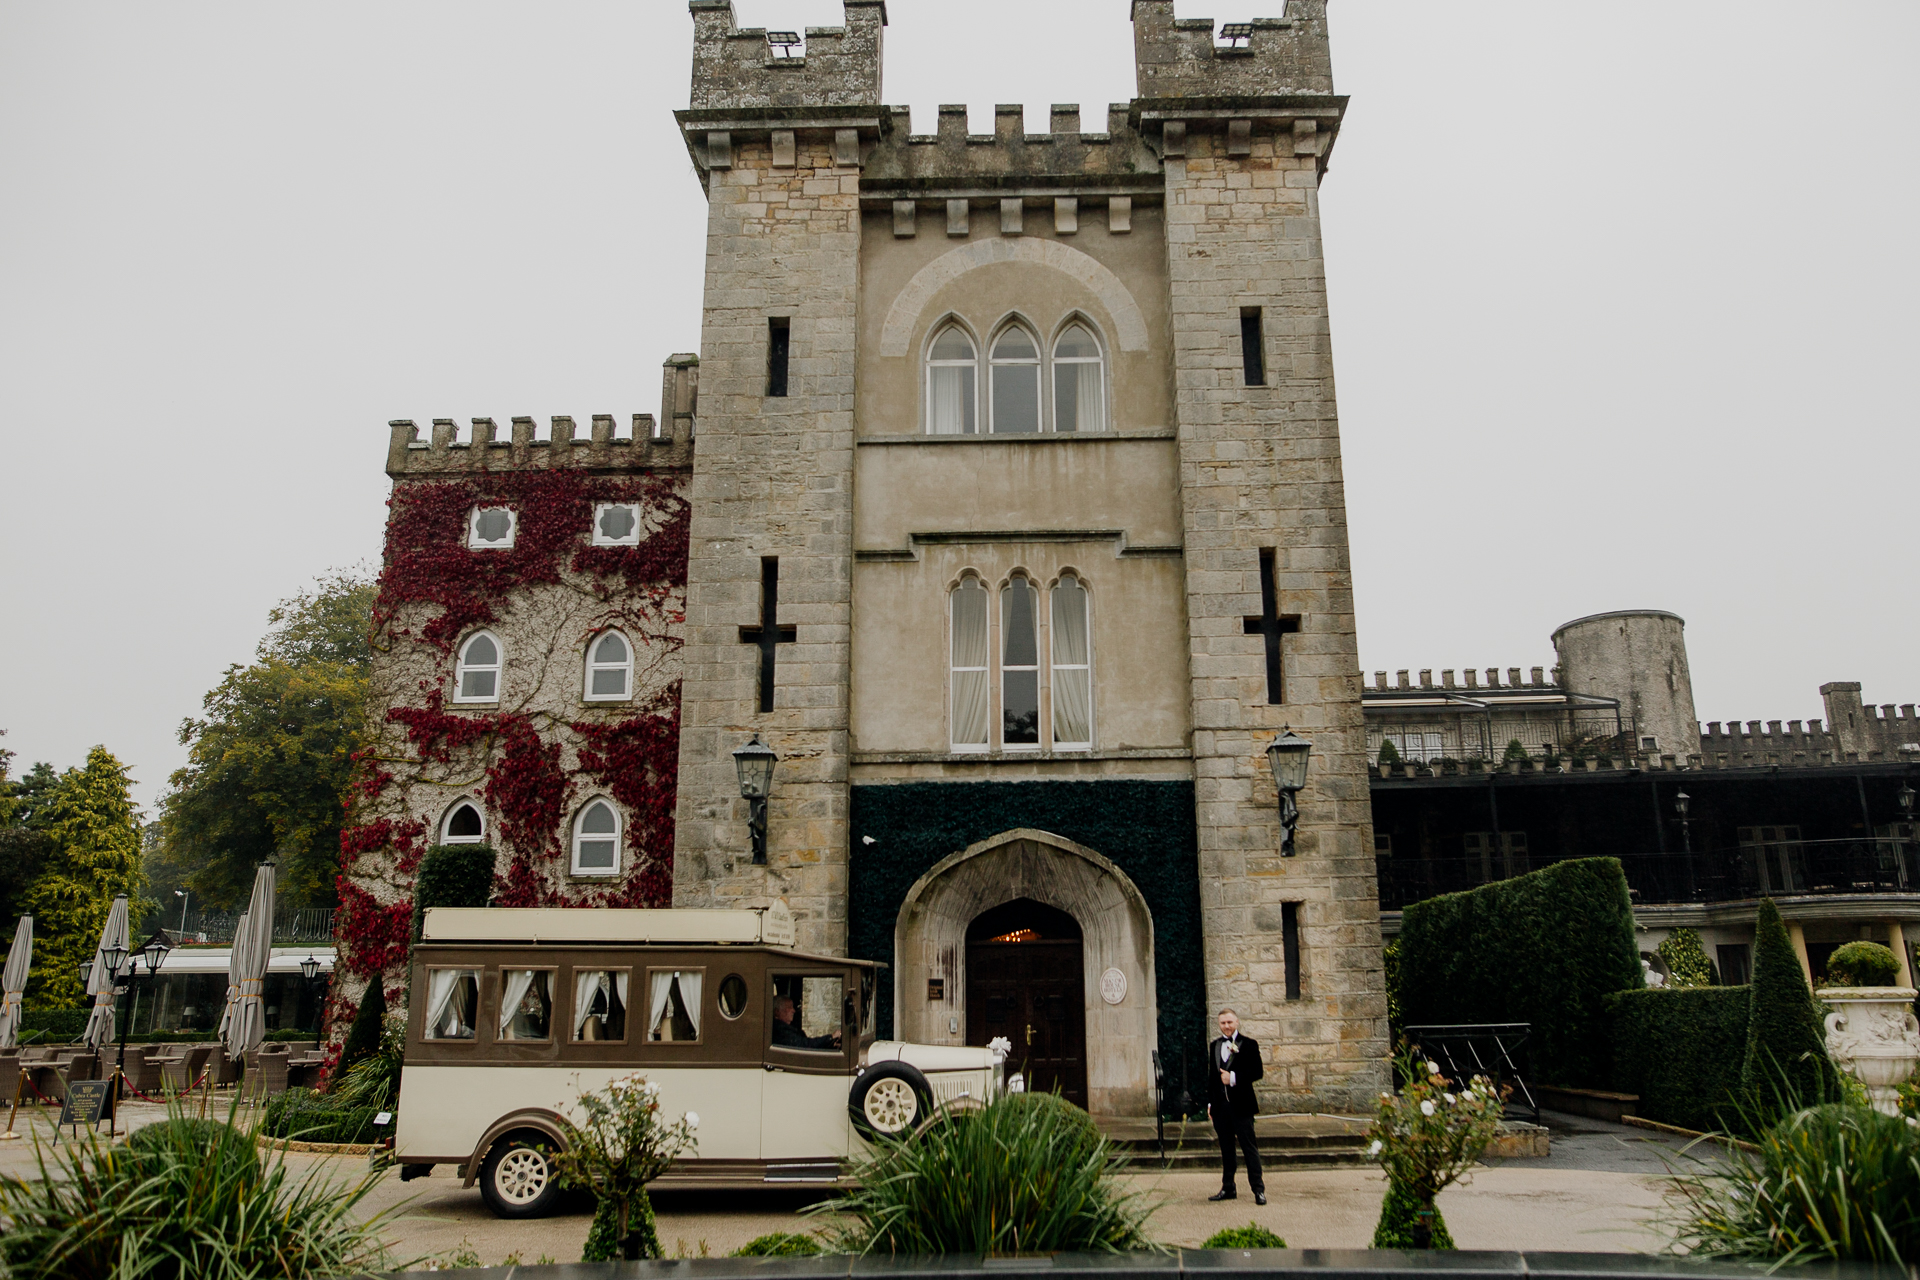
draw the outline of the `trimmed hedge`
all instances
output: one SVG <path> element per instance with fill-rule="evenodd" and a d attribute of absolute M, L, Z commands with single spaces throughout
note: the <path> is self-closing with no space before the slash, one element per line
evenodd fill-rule
<path fill-rule="evenodd" d="M 28 1032 L 37 1031 L 46 1033 L 38 1039 L 62 1042 L 77 1040 L 84 1032 L 89 1012 L 86 1008 L 71 1009 L 28 1009 L 21 1013 L 20 1031 L 23 1035 Z"/>
<path fill-rule="evenodd" d="M 1202 958 L 1194 787 L 1192 781 L 1046 781 L 1022 782 L 924 782 L 854 786 L 851 790 L 851 844 L 849 878 L 849 955 L 894 964 L 894 934 L 902 901 L 916 880 L 947 855 L 1012 828 L 1031 828 L 1058 834 L 1102 854 L 1120 868 L 1142 893 L 1152 914 L 1159 1051 L 1172 1090 L 1178 1092 L 1184 1075 L 1197 1107 L 1204 1104 L 1205 1047 L 1213 1032 L 1206 1007 Z M 891 971 L 878 982 L 878 1025 L 883 1036 L 893 1034 Z"/>
<path fill-rule="evenodd" d="M 374 1107 L 342 1107 L 328 1096 L 307 1088 L 292 1088 L 273 1098 L 267 1105 L 261 1129 L 268 1137 L 315 1143 L 366 1143 L 375 1141 L 382 1135 L 373 1124 L 377 1111 Z"/>
<path fill-rule="evenodd" d="M 414 943 L 420 942 L 425 910 L 431 907 L 486 907 L 490 901 L 494 880 L 495 852 L 489 845 L 433 846 L 425 853 L 417 870 L 411 936 Z"/>
<path fill-rule="evenodd" d="M 1750 987 L 1740 986 L 1637 990 L 1613 993 L 1605 998 L 1613 1047 L 1613 1089 L 1641 1097 L 1635 1112 L 1645 1118 L 1697 1130 L 1727 1129 L 1736 1125 L 1735 1109 L 1746 1042 L 1751 996 Z"/>
<path fill-rule="evenodd" d="M 1751 1008 L 1740 1080 L 1740 1091 L 1755 1127 L 1777 1114 L 1833 1099 L 1839 1083 L 1826 1051 L 1824 1023 L 1788 932 L 1772 899 L 1762 898 L 1757 911 Z"/>
<path fill-rule="evenodd" d="M 1610 993 L 1640 989 L 1643 981 L 1626 881 L 1618 859 L 1600 858 L 1568 861 L 1464 893 L 1439 896 L 1406 908 L 1401 932 L 1399 1003 L 1407 1025 L 1524 1022 L 1533 1028 L 1526 1050 L 1533 1079 L 1573 1087 L 1604 1088 L 1613 1074 L 1604 1000 Z"/>

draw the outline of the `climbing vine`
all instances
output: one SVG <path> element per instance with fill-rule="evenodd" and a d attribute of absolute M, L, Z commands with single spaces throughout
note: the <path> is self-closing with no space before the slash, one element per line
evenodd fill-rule
<path fill-rule="evenodd" d="M 595 475 L 565 467 L 401 482 L 389 501 L 386 553 L 373 612 L 377 733 L 373 746 L 360 753 L 341 843 L 340 909 L 336 918 L 341 971 L 363 981 L 391 980 L 406 964 L 414 873 L 427 847 L 439 839 L 437 810 L 461 791 L 474 797 L 486 814 L 489 839 L 503 855 L 493 890 L 497 905 L 665 906 L 670 902 L 680 692 L 672 664 L 681 644 L 690 516 L 679 474 Z M 589 789 L 610 795 L 627 813 L 625 873 L 614 881 L 574 881 L 567 873 L 568 815 Z M 464 636 L 480 626 L 499 627 L 519 659 L 517 700 L 473 709 L 452 704 L 453 654 Z M 609 705 L 601 716 L 581 708 L 576 665 L 596 634 L 617 627 L 633 648 L 632 702 Z M 643 535 L 631 546 L 591 546 L 590 525 L 599 503 L 638 503 Z M 510 506 L 518 516 L 512 548 L 477 550 L 467 547 L 469 513 L 482 505 Z M 334 1004 L 352 1008 L 338 987 Z"/>

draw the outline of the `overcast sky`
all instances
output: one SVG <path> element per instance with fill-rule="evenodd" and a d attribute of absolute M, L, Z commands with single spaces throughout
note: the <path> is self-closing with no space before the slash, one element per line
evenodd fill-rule
<path fill-rule="evenodd" d="M 271 606 L 328 570 L 378 558 L 388 419 L 655 412 L 663 357 L 698 347 L 704 202 L 669 113 L 686 103 L 691 22 L 678 0 L 535 3 L 0 3 L 0 724 L 3 746 L 65 768 L 102 742 L 132 766 L 149 806 L 185 755 L 174 734 L 229 663 L 248 661 Z M 1552 628 L 1591 611 L 1657 606 L 1684 615 L 1702 719 L 1817 717 L 1820 681 L 1861 680 L 1869 703 L 1920 699 L 1910 654 L 1920 610 L 1911 581 L 1920 182 L 1920 4 L 1900 2 L 1597 4 L 1334 0 L 1331 22 L 1336 86 L 1352 98 L 1322 199 L 1364 669 L 1549 665 Z M 1038 132 L 1050 103 L 1080 101 L 1090 122 L 1134 91 L 1125 0 L 891 0 L 885 95 L 931 132 L 937 103 L 965 101 L 983 133 L 995 102 L 1024 102 Z M 839 0 L 735 0 L 742 25 L 837 25 Z M 1237 20 L 1278 13 L 1282 0 L 1186 1 L 1180 16 Z"/>

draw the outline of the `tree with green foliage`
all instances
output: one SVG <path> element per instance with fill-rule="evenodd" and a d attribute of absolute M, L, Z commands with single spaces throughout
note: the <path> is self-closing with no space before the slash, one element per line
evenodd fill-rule
<path fill-rule="evenodd" d="M 140 823 L 132 802 L 127 769 L 101 745 L 92 748 L 83 767 L 66 771 L 52 789 L 41 818 L 49 843 L 46 864 L 25 895 L 25 909 L 35 916 L 35 959 L 27 999 L 39 1007 L 72 1007 L 85 996 L 77 967 L 92 955 L 116 894 L 137 898 L 144 884 L 140 862 Z"/>
<path fill-rule="evenodd" d="M 249 895 L 256 866 L 270 856 L 279 857 L 279 888 L 285 902 L 324 905 L 334 902 L 340 835 L 355 753 L 363 746 L 371 650 L 369 636 L 374 583 L 365 575 L 337 572 L 274 608 L 253 665 L 233 665 L 203 701 L 204 716 L 182 722 L 179 740 L 188 747 L 188 764 L 174 773 L 162 802 L 160 853 L 169 865 L 189 868 L 192 891 L 209 906 L 239 907 Z"/>
<path fill-rule="evenodd" d="M 387 1009 L 382 983 L 377 975 L 367 985 L 337 1063 L 330 1074 L 331 1081 L 338 1081 L 357 1063 L 377 1053 L 381 1047 Z"/>
<path fill-rule="evenodd" d="M 26 777 L 16 782 L 9 778 L 11 761 L 15 753 L 0 748 L 0 930 L 10 931 L 20 915 L 26 912 L 26 894 L 44 871 L 53 845 L 41 822 L 30 821 L 35 817 L 44 818 L 44 797 L 56 779 L 50 765 L 37 764 Z"/>
<path fill-rule="evenodd" d="M 1772 899 L 1763 897 L 1759 906 L 1755 937 L 1748 1031 L 1740 1078 L 1740 1091 L 1745 1106 L 1757 1117 L 1768 1118 L 1778 1114 L 1789 1098 L 1801 1105 L 1812 1105 L 1833 1097 L 1837 1080 L 1827 1054 L 1822 1021 L 1789 934 Z"/>
<path fill-rule="evenodd" d="M 1712 966 L 1706 955 L 1698 933 L 1691 929 L 1681 928 L 1676 930 L 1655 949 L 1667 965 L 1670 976 L 1668 986 L 1675 988 L 1691 988 L 1717 985 Z"/>

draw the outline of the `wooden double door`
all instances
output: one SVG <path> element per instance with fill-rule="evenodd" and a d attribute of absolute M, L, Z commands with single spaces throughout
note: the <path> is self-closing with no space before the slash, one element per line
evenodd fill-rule
<path fill-rule="evenodd" d="M 999 936 L 972 940 L 977 930 L 969 930 L 966 976 L 967 1044 L 982 1045 L 1003 1036 L 1013 1044 L 1007 1070 L 1023 1072 L 1028 1090 L 1043 1092 L 1058 1090 L 1066 1099 L 1086 1108 L 1087 1090 L 1083 946 L 1076 927 L 1071 938 L 1058 936 L 1067 930 L 1056 926 L 1043 933 L 1033 928 L 999 929 Z M 1009 935 L 1020 936 L 1020 940 L 1000 940 Z"/>

